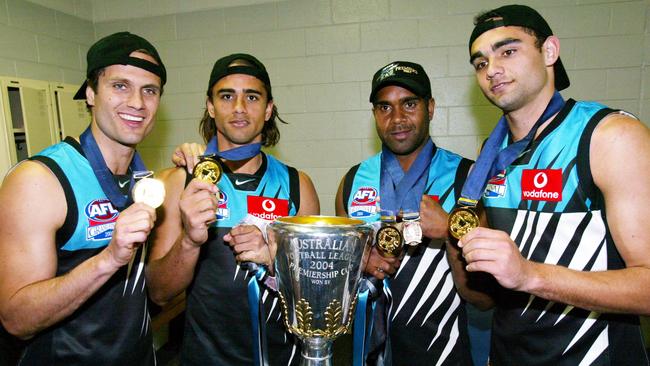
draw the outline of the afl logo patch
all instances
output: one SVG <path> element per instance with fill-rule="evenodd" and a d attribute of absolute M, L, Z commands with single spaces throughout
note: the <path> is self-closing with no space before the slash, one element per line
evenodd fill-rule
<path fill-rule="evenodd" d="M 114 222 L 117 218 L 120 212 L 115 209 L 110 200 L 106 199 L 96 199 L 87 204 L 85 211 L 86 216 L 92 221 L 99 223 Z"/>
<path fill-rule="evenodd" d="M 353 197 L 353 202 L 360 205 L 367 205 L 375 203 L 377 196 L 377 190 L 372 187 L 361 187 L 356 192 Z"/>
<path fill-rule="evenodd" d="M 229 218 L 228 199 L 228 197 L 226 193 L 220 190 L 219 193 L 216 218 L 217 220 L 221 220 Z"/>
<path fill-rule="evenodd" d="M 350 205 L 349 211 L 349 215 L 356 218 L 365 217 L 371 216 L 377 213 L 377 207 L 378 191 L 373 187 L 365 186 L 360 188 L 353 194 L 353 199 Z"/>
<path fill-rule="evenodd" d="M 484 198 L 497 198 L 504 197 L 506 192 L 506 181 L 505 170 L 503 170 L 495 176 L 489 179 L 484 193 Z"/>
<path fill-rule="evenodd" d="M 119 215 L 119 213 L 108 199 L 95 199 L 87 204 L 84 211 L 88 219 L 88 226 L 86 232 L 86 239 L 91 241 L 110 240 L 115 226 L 115 222 Z"/>

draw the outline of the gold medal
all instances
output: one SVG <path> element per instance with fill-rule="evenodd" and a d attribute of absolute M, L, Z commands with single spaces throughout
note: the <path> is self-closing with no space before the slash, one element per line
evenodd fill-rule
<path fill-rule="evenodd" d="M 379 229 L 376 236 L 377 245 L 378 249 L 383 256 L 390 257 L 395 257 L 401 255 L 402 245 L 402 236 L 399 230 L 395 226 L 390 225 L 384 226 Z"/>
<path fill-rule="evenodd" d="M 449 231 L 454 238 L 459 239 L 473 229 L 479 226 L 480 223 L 479 218 L 474 209 L 467 207 L 459 207 L 454 209 L 449 216 L 448 221 Z"/>
<path fill-rule="evenodd" d="M 199 179 L 216 185 L 220 179 L 222 174 L 222 170 L 219 163 L 213 158 L 209 157 L 203 157 L 197 165 L 195 166 L 193 174 L 194 177 Z"/>
<path fill-rule="evenodd" d="M 164 183 L 158 179 L 148 178 L 142 178 L 135 183 L 132 193 L 133 201 L 137 203 L 141 202 L 146 204 L 154 209 L 162 205 L 165 197 L 165 190 Z"/>

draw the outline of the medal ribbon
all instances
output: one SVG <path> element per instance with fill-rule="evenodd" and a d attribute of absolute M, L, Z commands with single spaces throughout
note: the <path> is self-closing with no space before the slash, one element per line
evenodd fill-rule
<path fill-rule="evenodd" d="M 256 274 L 249 280 L 248 287 L 248 294 L 249 310 L 251 319 L 253 342 L 254 366 L 268 366 L 268 360 L 265 330 L 265 321 L 264 308 L 261 302 L 261 293 L 258 281 L 262 282 L 266 274 L 266 271 L 263 266 L 254 266 L 255 268 L 249 265 L 249 270 L 253 270 Z"/>
<path fill-rule="evenodd" d="M 353 366 L 364 366 L 368 354 L 373 327 L 376 302 L 372 298 L 377 296 L 378 288 L 374 286 L 370 280 L 365 277 L 361 279 L 358 294 L 358 300 L 355 311 L 353 331 Z M 366 319 L 369 301 L 371 305 L 370 310 L 370 319 L 369 326 Z M 375 293 L 373 296 L 373 290 Z"/>
<path fill-rule="evenodd" d="M 261 149 L 261 143 L 254 143 L 241 146 L 231 149 L 224 151 L 219 151 L 218 146 L 217 140 L 216 136 L 213 136 L 208 143 L 206 149 L 205 154 L 213 154 L 217 156 L 226 160 L 232 161 L 236 161 L 245 160 L 253 157 L 260 153 Z"/>
<path fill-rule="evenodd" d="M 502 171 L 519 157 L 530 144 L 534 138 L 539 127 L 552 116 L 559 112 L 564 106 L 565 102 L 559 92 L 555 91 L 545 110 L 524 138 L 509 145 L 505 149 L 500 149 L 504 138 L 508 135 L 509 129 L 505 115 L 501 117 L 495 128 L 489 136 L 475 164 L 462 188 L 461 195 L 458 201 L 458 206 L 475 206 L 483 194 L 489 179 L 499 172 Z"/>
<path fill-rule="evenodd" d="M 400 210 L 407 212 L 419 212 L 420 204 L 426 186 L 428 169 L 434 154 L 435 146 L 430 138 L 426 143 L 407 172 L 404 172 L 395 155 L 387 146 L 383 145 L 382 150 L 380 181 L 380 203 L 382 212 L 388 213 L 392 216 L 398 214 Z M 385 355 L 384 360 L 388 366 L 391 361 L 390 338 L 390 321 L 389 316 L 392 300 L 389 295 L 386 302 L 388 309 L 384 309 L 385 327 Z M 389 288 L 390 280 L 386 279 L 383 282 L 385 289 Z"/>
<path fill-rule="evenodd" d="M 433 156 L 435 146 L 429 138 L 426 143 L 407 172 L 404 172 L 395 155 L 387 146 L 383 145 L 382 150 L 380 181 L 380 204 L 382 210 L 391 211 L 393 215 L 397 215 L 401 209 L 406 212 L 419 212 L 420 202 L 425 189 L 427 180 L 425 176 Z"/>
<path fill-rule="evenodd" d="M 268 366 L 268 361 L 265 328 L 264 309 L 261 303 L 261 293 L 258 281 L 263 281 L 266 271 L 263 266 L 259 266 L 251 262 L 240 263 L 241 267 L 255 273 L 248 283 L 248 299 L 252 330 L 254 358 L 254 364 L 257 366 Z M 220 158 L 231 161 L 239 161 L 248 159 L 258 155 L 261 151 L 261 143 L 254 143 L 241 146 L 224 151 L 219 151 L 217 137 L 213 136 L 208 143 L 205 152 L 206 155 L 212 154 Z"/>
<path fill-rule="evenodd" d="M 105 160 L 91 131 L 89 126 L 80 136 L 80 143 L 85 156 L 94 172 L 95 175 L 99 182 L 103 192 L 115 207 L 120 211 L 124 209 L 133 202 L 130 196 L 122 194 L 113 177 L 113 174 L 107 166 Z M 146 170 L 145 166 L 137 151 L 135 151 L 130 165 L 131 172 Z M 131 178 L 130 187 L 132 189 L 134 185 L 134 179 L 132 174 Z"/>

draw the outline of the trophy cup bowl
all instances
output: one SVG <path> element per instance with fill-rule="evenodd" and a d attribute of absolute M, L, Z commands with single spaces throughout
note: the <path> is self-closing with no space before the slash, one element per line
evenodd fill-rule
<path fill-rule="evenodd" d="M 316 366 L 331 365 L 331 347 L 334 339 L 343 334 L 351 332 L 358 287 L 362 273 L 362 265 L 367 260 L 372 242 L 372 227 L 362 221 L 343 217 L 312 216 L 277 218 L 269 227 L 268 232 L 269 242 L 277 247 L 275 269 L 285 325 L 288 331 L 298 337 L 302 344 L 301 366 Z"/>

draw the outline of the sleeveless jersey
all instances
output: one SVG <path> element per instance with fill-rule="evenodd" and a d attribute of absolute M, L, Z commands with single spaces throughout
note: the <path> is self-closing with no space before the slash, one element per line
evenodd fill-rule
<path fill-rule="evenodd" d="M 253 365 L 253 350 L 251 322 L 247 294 L 247 284 L 254 273 L 246 271 L 236 263 L 235 254 L 222 238 L 248 214 L 269 220 L 281 216 L 294 215 L 298 212 L 299 185 L 297 172 L 269 155 L 263 154 L 263 163 L 255 177 L 251 175 L 225 173 L 218 184 L 220 192 L 216 222 L 210 228 L 208 241 L 202 245 L 192 284 L 188 287 L 185 332 L 180 361 L 184 365 Z M 293 336 L 284 331 L 280 302 L 275 294 L 261 285 L 260 289 L 266 317 L 265 324 L 269 361 L 269 365 L 285 365 L 296 364 L 299 360 L 299 351 Z M 254 188 L 250 186 L 251 181 L 260 181 Z"/>
<path fill-rule="evenodd" d="M 613 111 L 598 103 L 569 101 L 555 118 L 532 144 L 529 150 L 503 172 L 490 180 L 483 200 L 491 227 L 510 233 L 525 258 L 537 262 L 563 266 L 577 271 L 601 271 L 625 268 L 624 263 L 612 240 L 605 216 L 603 196 L 592 181 L 589 163 L 589 145 L 593 130 L 602 118 Z M 525 293 L 499 288 L 496 298 L 497 304 L 494 314 L 491 360 L 496 365 L 647 365 L 648 361 L 645 353 L 637 315 L 604 314 L 550 301 Z M 509 142 L 506 137 L 503 147 Z"/>
<path fill-rule="evenodd" d="M 132 266 L 123 266 L 94 294 L 78 309 L 65 319 L 40 333 L 28 343 L 19 365 L 155 365 L 155 359 L 145 285 L 144 269 L 146 249 L 144 245 L 137 252 Z M 108 245 L 112 237 L 113 229 L 119 213 L 105 195 L 89 163 L 84 156 L 77 141 L 68 137 L 65 141 L 47 148 L 32 158 L 45 164 L 57 177 L 65 193 L 67 204 L 67 215 L 64 225 L 57 233 L 56 239 L 58 264 L 56 276 L 63 275 L 84 261 L 96 255 Z"/>
<path fill-rule="evenodd" d="M 388 312 L 392 365 L 471 365 L 471 359 L 464 302 L 457 293 L 453 282 L 451 270 L 446 257 L 445 244 L 443 240 L 430 240 L 425 237 L 422 244 L 415 247 L 409 247 L 398 271 L 389 281 L 389 288 L 384 287 L 384 291 L 392 298 L 392 303 Z M 346 177 L 347 181 L 353 175 L 350 188 L 344 186 L 343 200 L 349 216 L 369 222 L 380 221 L 379 209 L 381 160 L 382 153 L 379 153 L 351 169 Z M 434 147 L 434 154 L 429 167 L 425 193 L 433 197 L 447 213 L 453 208 L 456 201 L 456 190 L 461 188 L 471 162 L 449 151 Z"/>

